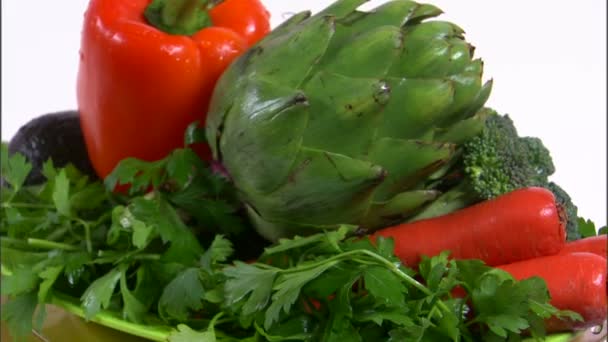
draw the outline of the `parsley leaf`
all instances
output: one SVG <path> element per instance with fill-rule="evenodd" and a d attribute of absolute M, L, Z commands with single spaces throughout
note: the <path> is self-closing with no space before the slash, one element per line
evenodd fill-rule
<path fill-rule="evenodd" d="M 116 167 L 104 180 L 106 187 L 109 191 L 113 191 L 119 185 L 129 185 L 128 191 L 129 195 L 134 195 L 145 191 L 151 186 L 158 188 L 162 183 L 164 179 L 164 170 L 166 163 L 165 159 L 154 162 L 148 162 L 133 158 L 128 158 L 121 161 Z"/>
<path fill-rule="evenodd" d="M 322 336 L 322 340 L 328 342 L 338 342 L 349 341 L 356 342 L 360 341 L 363 342 L 361 337 L 359 333 L 352 323 L 349 319 L 345 319 L 341 316 L 330 316 L 324 335 Z"/>
<path fill-rule="evenodd" d="M 298 272 L 294 272 L 282 274 L 277 279 L 272 289 L 276 291 L 272 296 L 272 302 L 266 311 L 264 325 L 265 329 L 269 329 L 274 322 L 278 321 L 281 310 L 288 314 L 291 307 L 299 297 L 301 288 L 329 269 L 337 264 L 337 261 L 328 261 L 307 269 L 302 265 L 302 269 Z"/>
<path fill-rule="evenodd" d="M 70 207 L 75 210 L 94 210 L 98 208 L 103 207 L 103 203 L 108 199 L 108 195 L 104 186 L 98 182 L 90 183 L 79 189 L 75 189 L 70 195 L 69 206 Z"/>
<path fill-rule="evenodd" d="M 403 293 L 407 291 L 400 280 L 389 270 L 380 266 L 371 266 L 364 271 L 364 278 L 366 289 L 376 298 L 383 301 L 387 304 L 392 303 L 402 303 L 406 300 Z"/>
<path fill-rule="evenodd" d="M 44 279 L 40 284 L 38 294 L 38 298 L 39 302 L 44 303 L 46 302 L 49 296 L 49 291 L 50 293 L 52 287 L 64 269 L 64 266 L 54 266 L 46 269 L 40 272 L 40 278 Z"/>
<path fill-rule="evenodd" d="M 232 194 L 228 194 L 226 188 L 226 181 L 214 175 L 206 174 L 195 179 L 187 186 L 183 189 L 168 196 L 171 203 L 184 210 L 191 215 L 197 220 L 198 225 L 205 227 L 205 230 L 224 233 L 228 235 L 233 236 L 245 230 L 245 224 L 241 218 L 237 215 L 240 206 Z"/>
<path fill-rule="evenodd" d="M 381 236 L 380 236 L 376 239 L 376 243 L 378 254 L 385 258 L 390 259 L 395 257 L 394 254 L 394 245 L 395 247 L 394 239 Z"/>
<path fill-rule="evenodd" d="M 327 243 L 331 245 L 336 245 L 338 241 L 344 240 L 348 234 L 354 231 L 355 226 L 343 225 L 340 228 L 334 231 L 330 231 L 312 235 L 306 237 L 296 236 L 291 239 L 280 239 L 277 245 L 265 249 L 265 255 L 269 255 L 286 252 L 292 250 L 313 245 L 317 245 L 321 243 Z"/>
<path fill-rule="evenodd" d="M 120 280 L 120 290 L 122 298 L 124 304 L 122 312 L 123 312 L 123 317 L 128 320 L 136 323 L 140 323 L 144 321 L 144 317 L 147 312 L 149 308 L 136 297 L 131 291 L 128 287 L 127 282 L 127 268 L 123 267 L 121 271 Z"/>
<path fill-rule="evenodd" d="M 139 249 L 144 249 L 148 244 L 150 240 L 153 236 L 154 231 L 154 227 L 147 225 L 143 222 L 138 220 L 134 220 L 132 228 L 133 232 L 132 240 L 133 246 Z"/>
<path fill-rule="evenodd" d="M 423 256 L 421 263 L 419 264 L 419 268 L 420 274 L 426 282 L 427 286 L 433 291 L 437 291 L 439 287 L 441 281 L 444 277 L 448 270 L 448 253 L 444 252 L 437 256 L 430 258 Z"/>
<path fill-rule="evenodd" d="M 192 232 L 189 227 L 185 225 L 174 208 L 159 194 L 155 194 L 153 198 L 144 197 L 136 198 L 129 207 L 129 211 L 132 213 L 133 217 L 158 231 L 163 241 L 172 243 L 165 254 L 164 259 L 167 262 L 179 262 L 185 265 L 193 265 L 199 258 L 203 251 L 196 237 Z"/>
<path fill-rule="evenodd" d="M 595 223 L 588 219 L 580 218 L 579 216 L 578 221 L 578 225 L 581 236 L 581 238 L 591 237 L 599 235 L 608 234 L 608 229 L 606 225 L 598 229 L 596 229 Z"/>
<path fill-rule="evenodd" d="M 172 333 L 168 338 L 168 342 L 190 342 L 194 341 L 201 342 L 217 342 L 216 337 L 214 331 L 197 332 L 184 324 L 179 324 L 177 327 L 177 332 Z"/>
<path fill-rule="evenodd" d="M 121 277 L 122 271 L 118 268 L 114 268 L 110 272 L 94 281 L 87 289 L 82 296 L 81 299 L 85 314 L 85 318 L 89 320 L 95 316 L 102 308 L 107 309 L 110 304 L 110 300 L 114 292 L 116 286 Z"/>
<path fill-rule="evenodd" d="M 70 190 L 70 183 L 66 173 L 65 169 L 62 169 L 58 175 L 56 176 L 52 198 L 58 213 L 67 217 L 71 217 L 70 200 L 69 194 Z"/>
<path fill-rule="evenodd" d="M 20 295 L 31 291 L 35 289 L 39 283 L 39 279 L 33 269 L 23 267 L 19 267 L 10 271 L 13 273 L 9 276 L 2 276 L 1 289 L 1 295 Z"/>
<path fill-rule="evenodd" d="M 13 337 L 24 337 L 29 335 L 33 329 L 33 325 L 32 321 L 38 304 L 36 291 L 33 291 L 28 293 L 22 294 L 10 300 L 2 305 L 1 313 L 2 319 L 6 321 L 11 331 L 15 336 Z"/>
<path fill-rule="evenodd" d="M 159 300 L 158 309 L 160 317 L 167 321 L 176 320 L 182 322 L 186 321 L 191 311 L 197 311 L 202 309 L 202 300 L 205 294 L 205 290 L 201 282 L 198 268 L 188 268 L 177 275 L 165 288 Z"/>
<path fill-rule="evenodd" d="M 186 325 L 180 324 L 177 327 L 177 332 L 175 332 L 168 337 L 168 342 L 189 342 L 193 341 L 206 342 L 214 342 L 218 341 L 216 338 L 215 327 L 217 320 L 223 316 L 223 313 L 217 313 L 211 320 L 205 332 L 198 332 L 193 330 Z"/>
<path fill-rule="evenodd" d="M 186 130 L 184 140 L 184 145 L 186 146 L 198 143 L 203 143 L 207 141 L 204 126 L 201 126 L 199 122 L 197 121 L 189 125 Z"/>
<path fill-rule="evenodd" d="M 226 267 L 223 271 L 228 280 L 225 284 L 225 296 L 226 304 L 230 306 L 235 304 L 260 286 L 252 286 L 252 284 L 256 284 L 259 279 L 262 279 L 265 284 L 268 278 L 274 279 L 278 273 L 278 270 L 272 269 L 265 269 L 252 265 L 238 261 L 236 261 L 234 265 Z M 263 298 L 257 298 L 253 299 L 249 298 L 247 303 L 248 307 L 264 307 L 266 303 L 261 303 Z M 269 288 L 272 289 L 273 282 Z"/>
<path fill-rule="evenodd" d="M 271 272 L 266 272 L 268 273 L 264 273 L 262 277 L 258 277 L 256 284 L 248 299 L 245 303 L 242 308 L 242 314 L 246 316 L 250 315 L 262 310 L 269 304 L 275 278 L 275 274 Z"/>
<path fill-rule="evenodd" d="M 168 176 L 172 182 L 175 182 L 179 189 L 181 189 L 191 182 L 198 173 L 205 168 L 203 161 L 190 149 L 178 149 L 173 152 L 168 159 L 166 168 L 168 173 Z"/>
<path fill-rule="evenodd" d="M 413 326 L 413 320 L 408 314 L 408 309 L 398 305 L 393 306 L 379 306 L 366 308 L 362 308 L 356 312 L 353 319 L 359 322 L 372 322 L 381 327 L 386 320 L 401 326 Z"/>
<path fill-rule="evenodd" d="M 4 180 L 10 184 L 12 188 L 12 193 L 16 193 L 20 190 L 32 169 L 32 166 L 22 154 L 16 153 L 9 156 L 8 145 L 3 143 L 1 147 L 1 161 L 0 159 L 1 174 Z"/>
<path fill-rule="evenodd" d="M 338 264 L 331 270 L 320 275 L 307 284 L 304 290 L 307 296 L 318 299 L 323 299 L 328 297 L 337 292 L 340 287 L 351 280 L 360 276 L 364 268 L 358 267 L 354 267 L 352 265 Z"/>
<path fill-rule="evenodd" d="M 524 330 L 530 327 L 528 320 L 528 316 L 530 313 L 529 296 L 543 296 L 542 291 L 546 291 L 546 286 L 536 280 L 524 280 L 520 282 L 514 281 L 506 272 L 494 270 L 485 274 L 480 278 L 479 287 L 473 290 L 471 297 L 477 315 L 475 321 L 485 323 L 493 333 L 500 337 L 505 338 L 511 333 L 520 334 Z M 548 294 L 544 294 L 545 300 L 549 299 Z"/>
<path fill-rule="evenodd" d="M 233 246 L 231 242 L 221 235 L 216 235 L 213 241 L 207 250 L 205 251 L 200 260 L 200 265 L 201 263 L 203 269 L 209 272 L 212 272 L 212 266 L 218 263 L 226 262 L 228 259 L 234 252 Z"/>

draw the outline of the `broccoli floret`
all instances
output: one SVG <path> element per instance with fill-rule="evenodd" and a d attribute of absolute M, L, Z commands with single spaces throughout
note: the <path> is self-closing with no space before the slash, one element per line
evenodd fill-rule
<path fill-rule="evenodd" d="M 433 217 L 449 213 L 484 200 L 490 199 L 517 189 L 534 186 L 550 188 L 548 178 L 556 171 L 549 151 L 544 145 L 540 139 L 533 137 L 520 137 L 509 115 L 501 115 L 490 109 L 485 118 L 484 127 L 480 134 L 462 144 L 462 156 L 460 162 L 456 164 L 450 173 L 450 183 L 441 184 L 435 189 L 444 192 L 441 196 L 412 219 L 412 221 L 424 218 Z M 563 198 L 564 205 L 571 203 L 567 194 L 560 188 L 552 185 L 551 190 L 561 191 L 556 197 Z"/>
<path fill-rule="evenodd" d="M 559 186 L 553 182 L 549 182 L 546 186 L 546 188 L 553 192 L 554 195 L 559 206 L 561 207 L 567 221 L 566 228 L 567 236 L 567 240 L 570 241 L 576 240 L 581 238 L 578 223 L 578 208 L 573 204 L 571 199 L 567 192 Z"/>
<path fill-rule="evenodd" d="M 528 156 L 530 159 L 530 164 L 534 169 L 535 174 L 539 177 L 536 181 L 540 182 L 544 182 L 546 178 L 553 174 L 555 171 L 555 165 L 553 165 L 553 160 L 549 151 L 539 138 L 531 137 L 522 137 L 520 139 L 522 144 L 526 145 L 528 152 Z"/>
<path fill-rule="evenodd" d="M 548 178 L 555 170 L 549 151 L 538 138 L 526 137 L 519 137 L 513 122 L 508 115 L 500 115 L 494 112 L 487 117 L 484 129 L 480 135 L 472 139 L 464 144 L 463 161 L 465 174 L 473 189 L 480 199 L 489 199 L 519 188 L 533 186 L 542 186 L 548 183 Z"/>

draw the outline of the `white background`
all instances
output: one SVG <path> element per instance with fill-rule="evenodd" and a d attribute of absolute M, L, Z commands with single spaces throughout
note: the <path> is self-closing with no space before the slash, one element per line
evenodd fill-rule
<path fill-rule="evenodd" d="M 514 120 L 521 134 L 541 137 L 552 153 L 557 170 L 552 179 L 562 185 L 571 195 L 579 207 L 579 214 L 593 220 L 599 225 L 606 224 L 607 191 L 606 150 L 606 0 L 551 1 L 547 0 L 427 0 L 445 11 L 441 18 L 455 22 L 467 31 L 467 39 L 477 47 L 477 55 L 485 60 L 486 79 L 493 78 L 496 84 L 488 105 L 503 113 L 509 113 Z M 20 126 L 36 116 L 53 111 L 76 108 L 75 89 L 81 23 L 88 0 L 83 0 L 2 0 L 2 140 L 9 140 Z M 297 1 L 279 0 L 262 0 L 271 12 L 273 25 L 280 23 L 289 13 L 307 9 L 317 11 L 329 4 L 332 0 Z M 371 1 L 366 8 L 385 1 Z"/>

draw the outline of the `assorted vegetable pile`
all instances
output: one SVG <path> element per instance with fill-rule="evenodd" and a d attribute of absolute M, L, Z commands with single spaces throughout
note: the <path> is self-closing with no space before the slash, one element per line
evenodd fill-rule
<path fill-rule="evenodd" d="M 158 341 L 518 341 L 528 337 L 542 339 L 547 333 L 571 332 L 603 324 L 607 309 L 606 230 L 580 217 L 567 192 L 549 179 L 555 170 L 550 153 L 539 138 L 520 137 L 511 118 L 484 106 L 493 83 L 482 83 L 482 65 L 458 25 L 433 19 L 442 12 L 436 7 L 405 0 L 393 0 L 368 13 L 357 10 L 364 0 L 338 0 L 319 14 L 299 13 L 269 33 L 268 13 L 258 0 L 193 1 L 177 0 L 91 1 L 85 19 L 78 90 L 80 128 L 71 126 L 73 143 L 83 142 L 89 153 L 72 154 L 54 139 L 33 140 L 40 132 L 74 123 L 75 115 L 30 122 L 10 144 L 2 144 L 1 241 L 3 317 L 16 337 L 25 337 L 45 321 L 45 302 L 131 334 Z"/>

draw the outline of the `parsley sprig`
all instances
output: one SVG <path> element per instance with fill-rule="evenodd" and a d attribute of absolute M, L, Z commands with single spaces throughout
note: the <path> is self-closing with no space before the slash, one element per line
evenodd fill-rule
<path fill-rule="evenodd" d="M 325 341 L 344 340 L 347 336 L 349 341 L 482 341 L 518 340 L 524 332 L 536 337 L 544 336 L 542 320 L 553 315 L 577 316 L 569 312 L 560 312 L 548 304 L 549 296 L 544 282 L 538 278 L 517 282 L 507 273 L 486 266 L 480 261 L 449 261 L 447 252 L 424 260 L 416 271 L 403 266 L 393 254 L 393 241 L 380 238 L 373 244 L 368 238 L 348 238 L 351 228 L 343 227 L 337 231 L 307 237 L 281 241 L 278 246 L 268 248 L 258 263 L 250 264 L 240 262 L 226 268 L 226 302 L 233 311 L 239 313 L 242 321 L 252 321 L 258 332 L 270 340 L 283 341 L 292 340 Z M 457 287 L 465 289 L 466 296 L 454 296 Z M 292 332 L 285 327 L 297 327 Z"/>
<path fill-rule="evenodd" d="M 393 254 L 393 241 L 380 238 L 373 242 L 367 238 L 354 236 L 355 227 L 344 226 L 337 230 L 283 240 L 271 246 L 259 241 L 242 216 L 237 196 L 224 175 L 216 173 L 189 148 L 176 150 L 165 159 L 152 163 L 131 159 L 123 161 L 105 183 L 90 180 L 72 167 L 55 168 L 50 160 L 44 165 L 45 185 L 23 186 L 31 166 L 21 155 L 10 156 L 3 145 L 0 241 L 2 245 L 2 294 L 10 299 L 2 308 L 2 318 L 7 321 L 13 334 L 23 336 L 42 324 L 45 316 L 43 303 L 60 304 L 67 310 L 91 320 L 103 317 L 116 328 L 160 341 L 201 341 L 212 342 L 251 341 L 518 341 L 524 333 L 536 337 L 544 336 L 543 320 L 553 315 L 580 319 L 575 313 L 559 311 L 550 305 L 546 284 L 537 278 L 517 282 L 506 273 L 473 260 L 451 261 L 446 253 L 425 259 L 416 270 L 404 266 Z"/>

